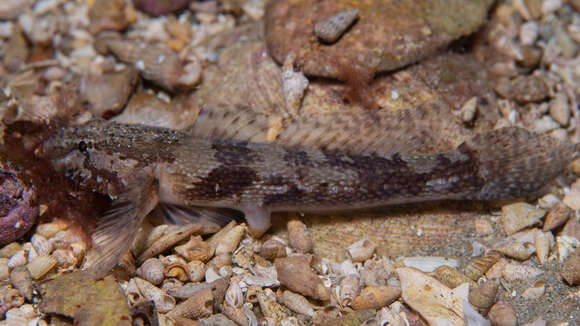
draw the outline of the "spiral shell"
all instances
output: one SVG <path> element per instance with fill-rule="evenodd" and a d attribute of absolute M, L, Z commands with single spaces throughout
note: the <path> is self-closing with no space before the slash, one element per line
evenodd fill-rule
<path fill-rule="evenodd" d="M 495 302 L 499 288 L 499 280 L 489 280 L 477 286 L 472 286 L 469 295 L 469 301 L 481 314 L 485 316 L 488 312 L 491 307 Z"/>
<path fill-rule="evenodd" d="M 170 278 L 175 278 L 183 282 L 189 281 L 190 279 L 189 269 L 189 265 L 181 263 L 182 262 L 174 262 L 166 267 L 164 271 L 164 273 L 165 277 Z"/>
<path fill-rule="evenodd" d="M 483 256 L 471 259 L 464 269 L 464 274 L 472 280 L 476 281 L 494 264 L 502 257 L 501 253 L 495 251 L 491 251 Z"/>
<path fill-rule="evenodd" d="M 34 234 L 31 238 L 30 242 L 36 251 L 39 256 L 47 256 L 52 252 L 53 248 L 52 243 L 47 240 L 46 238 L 40 235 L 36 234 Z"/>
<path fill-rule="evenodd" d="M 339 295 L 339 301 L 340 305 L 345 306 L 349 306 L 353 301 L 360 293 L 361 289 L 361 284 L 360 277 L 354 273 L 343 278 L 340 283 L 339 290 L 340 288 Z"/>
<path fill-rule="evenodd" d="M 163 263 L 159 259 L 155 258 L 149 258 L 136 270 L 137 276 L 138 276 L 146 280 L 155 285 L 159 285 L 163 280 L 165 276 L 164 273 L 165 267 Z"/>
<path fill-rule="evenodd" d="M 199 282 L 204 279 L 205 273 L 205 265 L 202 261 L 193 260 L 188 263 L 190 275 L 190 281 L 195 282 Z"/>
<path fill-rule="evenodd" d="M 172 310 L 167 314 L 170 317 L 201 318 L 209 317 L 213 312 L 213 306 L 214 298 L 211 289 L 207 288 L 196 292 L 188 299 L 180 303 Z"/>
<path fill-rule="evenodd" d="M 162 313 L 168 312 L 174 308 L 176 303 L 174 298 L 152 284 L 145 280 L 137 277 L 130 280 L 127 286 L 126 293 L 129 300 L 133 305 L 143 300 L 148 300 L 153 301 L 157 310 Z"/>
<path fill-rule="evenodd" d="M 259 255 L 267 259 L 273 259 L 287 256 L 286 255 L 286 249 L 287 245 L 283 240 L 277 237 L 271 237 L 262 244 L 259 251 Z"/>
<path fill-rule="evenodd" d="M 10 281 L 13 287 L 18 290 L 19 294 L 24 297 L 28 300 L 32 300 L 32 294 L 33 284 L 31 276 L 29 270 L 24 266 L 18 266 L 13 269 L 10 274 Z"/>
<path fill-rule="evenodd" d="M 455 269 L 449 266 L 442 266 L 438 268 L 433 272 L 433 277 L 441 282 L 450 288 L 454 288 L 464 283 L 468 283 L 475 286 L 475 282 L 466 276 Z"/>

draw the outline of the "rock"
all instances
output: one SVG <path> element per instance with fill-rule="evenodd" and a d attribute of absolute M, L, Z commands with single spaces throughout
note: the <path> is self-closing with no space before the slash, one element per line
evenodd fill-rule
<path fill-rule="evenodd" d="M 398 2 L 384 1 L 363 1 L 353 2 L 345 0 L 338 1 L 320 2 L 313 0 L 299 0 L 285 1 L 278 0 L 270 2 L 266 10 L 266 39 L 269 51 L 276 61 L 282 64 L 289 53 L 295 53 L 298 66 L 302 67 L 305 74 L 310 75 L 344 79 L 343 70 L 350 69 L 367 72 L 371 77 L 376 72 L 384 72 L 399 68 L 427 57 L 453 40 L 476 31 L 486 17 L 491 1 L 481 0 L 466 3 L 462 1 L 448 1 L 444 2 L 428 0 Z M 350 30 L 342 35 L 339 41 L 331 45 L 314 45 L 311 40 L 316 39 L 314 26 L 338 13 L 359 11 L 360 18 Z M 332 35 L 341 34 L 347 20 Z"/>
<path fill-rule="evenodd" d="M 534 102 L 538 102 L 543 100 L 549 96 L 549 91 L 548 87 L 542 78 L 538 76 L 532 75 L 523 75 L 515 78 L 510 84 L 509 97 L 514 100 L 523 103 Z"/>
<path fill-rule="evenodd" d="M 136 8 L 150 15 L 155 16 L 160 16 L 179 11 L 187 7 L 192 0 L 132 0 Z"/>
<path fill-rule="evenodd" d="M 580 284 L 580 249 L 576 249 L 574 253 L 568 257 L 562 266 L 561 273 L 560 273 L 562 277 L 568 284 L 572 285 L 576 285 Z"/>

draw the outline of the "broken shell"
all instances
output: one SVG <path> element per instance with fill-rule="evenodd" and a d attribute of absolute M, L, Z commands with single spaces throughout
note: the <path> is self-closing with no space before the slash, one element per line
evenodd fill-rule
<path fill-rule="evenodd" d="M 365 285 L 370 286 L 377 286 L 386 285 L 389 278 L 394 271 L 394 265 L 388 258 L 382 257 L 377 259 L 368 260 L 364 263 L 364 267 L 360 273 L 362 279 Z"/>
<path fill-rule="evenodd" d="M 536 208 L 535 206 L 525 203 L 515 203 L 513 204 L 502 206 L 502 221 L 504 230 L 509 236 L 525 228 L 533 225 L 539 222 L 542 217 L 546 214 L 545 210 Z"/>
<path fill-rule="evenodd" d="M 281 321 L 289 316 L 289 310 L 277 303 L 276 296 L 271 289 L 267 288 L 262 291 L 261 289 L 258 293 L 258 302 L 261 310 L 264 316 L 274 321 L 274 325 L 278 325 Z"/>
<path fill-rule="evenodd" d="M 371 258 L 376 248 L 376 244 L 369 239 L 365 238 L 356 242 L 352 244 L 348 247 L 348 253 L 350 257 L 353 262 L 363 262 Z"/>
<path fill-rule="evenodd" d="M 27 256 L 27 252 L 25 250 L 21 250 L 17 252 L 9 259 L 8 266 L 11 268 L 13 268 L 24 265 L 28 262 Z"/>
<path fill-rule="evenodd" d="M 0 258 L 0 281 L 7 280 L 9 279 L 10 272 L 10 268 L 8 266 L 8 258 Z"/>
<path fill-rule="evenodd" d="M 514 241 L 515 242 L 506 243 L 508 244 L 496 249 L 500 252 L 507 256 L 521 261 L 526 260 L 532 256 L 536 252 L 535 248 L 533 244 L 529 242 L 524 242 Z"/>
<path fill-rule="evenodd" d="M 504 258 L 500 258 L 496 263 L 489 268 L 489 269 L 485 274 L 485 276 L 489 279 L 498 279 L 502 277 L 503 271 L 505 267 L 509 264 L 508 260 Z"/>
<path fill-rule="evenodd" d="M 532 286 L 528 288 L 522 293 L 522 297 L 526 299 L 536 299 L 544 295 L 545 291 L 545 283 L 541 281 L 538 281 Z"/>
<path fill-rule="evenodd" d="M 0 249 L 0 258 L 10 258 L 22 249 L 22 245 L 21 244 L 16 242 L 13 242 L 5 246 Z"/>
<path fill-rule="evenodd" d="M 572 213 L 571 209 L 561 203 L 559 203 L 549 211 L 546 216 L 543 227 L 543 231 L 550 231 L 564 224 L 568 220 Z"/>
<path fill-rule="evenodd" d="M 517 318 L 516 313 L 512 305 L 504 301 L 499 301 L 494 305 L 493 305 L 489 312 L 488 317 L 494 326 L 517 326 Z"/>
<path fill-rule="evenodd" d="M 495 302 L 499 288 L 499 280 L 489 280 L 481 284 L 474 286 L 472 286 L 469 295 L 469 301 L 481 314 L 485 316 L 488 312 L 491 307 Z"/>
<path fill-rule="evenodd" d="M 231 266 L 232 262 L 232 258 L 231 254 L 220 254 L 222 255 L 217 255 L 211 260 L 206 264 L 206 269 L 212 268 L 212 267 L 218 270 L 222 267 L 229 266 Z"/>
<path fill-rule="evenodd" d="M 511 282 L 521 280 L 531 279 L 535 278 L 543 273 L 543 271 L 539 269 L 526 265 L 513 262 L 509 262 L 504 268 L 502 272 L 502 275 L 504 279 Z"/>
<path fill-rule="evenodd" d="M 206 262 L 214 255 L 214 248 L 208 243 L 203 241 L 202 236 L 192 236 L 189 241 L 182 245 L 174 247 L 175 252 L 184 257 L 187 261 L 191 261 L 195 260 L 199 261 Z"/>
<path fill-rule="evenodd" d="M 286 255 L 286 243 L 281 239 L 277 237 L 271 237 L 262 244 L 259 250 L 259 255 L 267 259 L 273 259 L 287 256 Z"/>
<path fill-rule="evenodd" d="M 442 266 L 438 268 L 433 272 L 433 277 L 441 282 L 450 288 L 454 288 L 464 283 L 468 283 L 475 286 L 475 282 L 463 274 L 458 271 L 454 268 L 447 266 Z"/>
<path fill-rule="evenodd" d="M 205 273 L 205 264 L 202 262 L 197 260 L 193 260 L 188 263 L 190 276 L 190 281 L 195 282 L 199 282 L 204 279 Z"/>
<path fill-rule="evenodd" d="M 274 262 L 278 276 L 278 281 L 292 291 L 308 296 L 315 299 L 324 301 L 329 300 L 330 296 L 329 292 L 320 279 L 313 271 L 310 266 L 312 258 L 311 256 L 301 255 L 284 258 L 278 258 Z"/>
<path fill-rule="evenodd" d="M 333 43 L 337 41 L 354 22 L 358 19 L 359 13 L 358 8 L 353 10 L 348 10 L 342 11 L 326 19 L 315 24 L 314 28 L 314 32 L 317 37 L 323 42 L 328 43 Z"/>
<path fill-rule="evenodd" d="M 30 241 L 39 256 L 49 256 L 53 249 L 52 243 L 51 243 L 44 237 L 40 235 L 36 234 L 35 234 L 31 237 Z"/>
<path fill-rule="evenodd" d="M 45 275 L 57 265 L 57 261 L 54 257 L 48 256 L 38 256 L 27 264 L 28 269 L 32 278 L 35 279 L 39 279 Z"/>
<path fill-rule="evenodd" d="M 547 260 L 552 247 L 554 247 L 555 243 L 554 237 L 551 232 L 537 232 L 534 237 L 534 245 L 536 249 L 536 253 L 539 260 L 541 264 L 544 264 Z"/>
<path fill-rule="evenodd" d="M 401 296 L 401 288 L 397 286 L 393 286 L 387 285 L 388 286 L 367 287 L 362 289 L 361 294 L 354 299 L 351 305 L 352 308 L 356 310 L 369 309 L 379 309 L 392 303 L 396 300 Z"/>
<path fill-rule="evenodd" d="M 140 301 L 135 301 L 136 298 L 143 298 L 147 300 L 153 301 L 156 308 L 158 312 L 164 313 L 168 312 L 175 307 L 175 299 L 164 291 L 145 280 L 137 277 L 131 279 L 129 283 L 134 283 L 134 287 L 137 291 L 137 293 L 131 293 L 131 287 L 128 287 L 128 291 L 127 296 L 134 299 L 133 304 L 134 304 Z"/>
<path fill-rule="evenodd" d="M 208 317 L 213 313 L 213 304 L 214 298 L 211 289 L 207 288 L 196 292 L 188 299 L 180 303 L 172 310 L 167 314 L 170 317 L 199 318 L 203 318 Z"/>
<path fill-rule="evenodd" d="M 24 266 L 18 266 L 13 269 L 10 274 L 10 281 L 13 287 L 18 290 L 19 293 L 28 300 L 32 300 L 32 295 L 33 285 L 31 276 L 29 270 Z"/>
<path fill-rule="evenodd" d="M 465 324 L 463 318 L 468 298 L 469 284 L 464 284 L 454 289 L 450 289 L 435 279 L 413 268 L 398 268 L 396 271 L 401 282 L 402 296 L 404 302 L 416 311 L 430 324 L 435 325 L 440 325 L 437 320 L 444 320 L 450 325 L 461 325 Z"/>
<path fill-rule="evenodd" d="M 225 303 L 222 308 L 222 313 L 237 324 L 243 326 L 257 325 L 259 323 L 252 324 L 250 323 L 247 312 L 253 313 L 252 311 L 244 307 L 240 308 L 236 308 L 231 306 Z M 252 318 L 256 319 L 255 314 Z"/>
<path fill-rule="evenodd" d="M 571 255 L 568 258 L 562 265 L 561 275 L 566 282 L 571 285 L 575 285 L 580 284 L 580 249 L 576 249 L 576 251 Z"/>
<path fill-rule="evenodd" d="M 225 303 L 233 307 L 237 308 L 241 308 L 244 302 L 244 297 L 241 289 L 237 281 L 235 281 L 231 280 L 230 285 L 227 290 L 225 296 Z"/>
<path fill-rule="evenodd" d="M 167 293 L 173 296 L 173 291 L 174 293 L 177 289 L 182 288 L 184 283 L 176 279 L 172 278 L 168 279 L 164 279 L 162 284 L 161 285 L 161 289 Z"/>
<path fill-rule="evenodd" d="M 157 255 L 178 243 L 191 236 L 192 234 L 202 232 L 203 228 L 202 224 L 191 224 L 183 226 L 179 226 L 172 228 L 148 247 L 139 257 L 137 261 L 139 263 L 141 263 L 148 259 Z"/>
<path fill-rule="evenodd" d="M 280 295 L 280 299 L 281 303 L 293 311 L 297 313 L 302 314 L 308 316 L 312 318 L 315 314 L 313 306 L 310 303 L 305 297 L 301 295 L 288 290 L 284 290 Z"/>
<path fill-rule="evenodd" d="M 409 325 L 409 321 L 407 319 L 405 313 L 401 314 L 400 311 L 400 305 L 398 309 L 385 307 L 378 311 L 376 319 L 379 326 L 404 326 Z M 391 307 L 396 305 L 394 303 Z"/>
<path fill-rule="evenodd" d="M 360 293 L 361 289 L 361 284 L 360 277 L 355 274 L 351 274 L 346 276 L 341 280 L 339 288 L 339 302 L 341 306 L 349 306 L 353 301 Z"/>
<path fill-rule="evenodd" d="M 261 290 L 262 289 L 258 286 L 251 286 L 247 288 L 246 293 L 246 301 L 253 304 L 256 303 L 258 303 L 258 294 Z"/>
<path fill-rule="evenodd" d="M 300 109 L 305 93 L 305 91 L 309 84 L 309 81 L 303 73 L 294 69 L 295 56 L 292 52 L 285 59 L 281 74 L 282 86 L 282 90 L 286 106 L 286 112 L 292 116 L 296 116 Z"/>
<path fill-rule="evenodd" d="M 227 254 L 232 254 L 236 250 L 241 239 L 245 231 L 245 225 L 241 224 L 241 225 L 236 226 L 229 231 L 224 236 L 217 244 L 215 252 L 216 256 Z"/>
<path fill-rule="evenodd" d="M 502 257 L 501 253 L 494 251 L 490 251 L 490 252 L 481 257 L 472 258 L 469 263 L 465 266 L 464 270 L 464 274 L 472 280 L 476 281 L 484 274 L 488 271 L 490 267 L 494 264 Z"/>
<path fill-rule="evenodd" d="M 174 262 L 166 267 L 164 271 L 164 273 L 165 277 L 170 278 L 175 278 L 183 282 L 189 281 L 190 280 L 190 276 L 189 271 L 190 270 L 189 265 L 178 262 Z"/>
<path fill-rule="evenodd" d="M 311 251 L 313 246 L 312 240 L 309 232 L 305 224 L 298 220 L 293 219 L 288 221 L 287 225 L 289 241 L 290 246 L 299 252 L 303 253 L 307 253 Z"/>
<path fill-rule="evenodd" d="M 159 259 L 155 258 L 149 258 L 136 270 L 136 274 L 140 277 L 155 285 L 160 285 L 164 278 L 164 273 L 165 267 L 163 263 Z"/>

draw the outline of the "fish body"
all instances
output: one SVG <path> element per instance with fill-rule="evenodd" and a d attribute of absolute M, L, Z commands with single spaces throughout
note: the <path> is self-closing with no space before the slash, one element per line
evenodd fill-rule
<path fill-rule="evenodd" d="M 551 137 L 531 133 L 521 128 L 511 127 L 477 135 L 450 151 L 429 155 L 356 153 L 297 147 L 286 147 L 275 143 L 260 144 L 237 141 L 197 138 L 186 132 L 141 125 L 131 125 L 95 120 L 85 125 L 60 128 L 44 142 L 40 154 L 52 162 L 54 167 L 90 189 L 117 198 L 113 210 L 103 218 L 93 237 L 98 253 L 91 266 L 108 271 L 127 250 L 142 220 L 158 203 L 191 206 L 232 208 L 243 212 L 251 229 L 257 234 L 265 232 L 270 224 L 270 213 L 278 211 L 321 211 L 370 208 L 405 203 L 446 199 L 463 200 L 490 200 L 522 196 L 534 192 L 562 172 L 576 153 L 575 145 L 559 142 Z"/>

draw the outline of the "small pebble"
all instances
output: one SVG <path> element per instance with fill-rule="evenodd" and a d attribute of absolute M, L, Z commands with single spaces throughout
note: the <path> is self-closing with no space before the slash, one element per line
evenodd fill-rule
<path fill-rule="evenodd" d="M 322 41 L 326 43 L 332 43 L 336 42 L 353 23 L 358 19 L 359 12 L 358 8 L 354 10 L 349 10 L 340 12 L 324 20 L 317 23 L 314 27 L 314 31 L 316 36 Z"/>
<path fill-rule="evenodd" d="M 550 109 L 549 111 L 552 118 L 562 126 L 568 125 L 570 118 L 571 113 L 570 110 L 567 96 L 563 93 L 558 93 L 550 105 Z"/>

